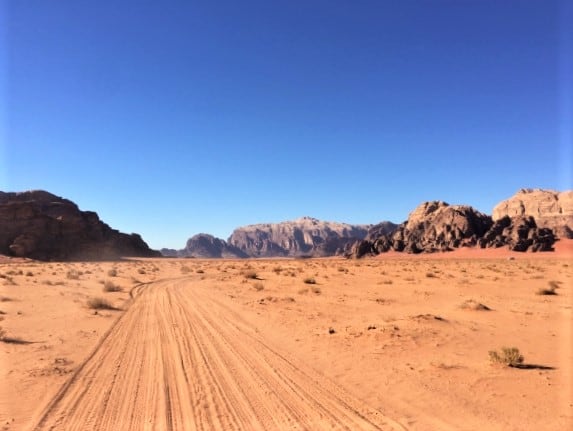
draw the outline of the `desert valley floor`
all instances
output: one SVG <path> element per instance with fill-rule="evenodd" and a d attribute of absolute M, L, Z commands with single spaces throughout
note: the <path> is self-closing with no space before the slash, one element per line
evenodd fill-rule
<path fill-rule="evenodd" d="M 43 263 L 5 258 L 0 264 L 0 323 L 3 333 L 0 345 L 0 430 L 311 430 L 334 429 L 361 430 L 568 430 L 573 424 L 573 259 L 570 253 L 465 253 L 410 257 L 390 254 L 361 260 L 328 259 L 240 260 L 147 259 L 100 263 Z M 491 364 L 488 351 L 517 346 L 525 359 L 521 369 Z M 540 295 L 538 291 L 549 288 L 555 295 Z"/>

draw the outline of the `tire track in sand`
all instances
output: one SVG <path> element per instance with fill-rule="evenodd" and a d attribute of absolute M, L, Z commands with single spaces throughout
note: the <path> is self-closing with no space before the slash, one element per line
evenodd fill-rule
<path fill-rule="evenodd" d="M 51 430 L 167 430 L 312 430 L 321 429 L 344 430 L 405 430 L 402 425 L 365 406 L 331 381 L 268 342 L 234 310 L 218 298 L 216 293 L 193 285 L 187 278 L 156 282 L 135 291 L 133 303 L 104 337 L 99 345 L 41 413 L 32 429 L 36 431 Z"/>

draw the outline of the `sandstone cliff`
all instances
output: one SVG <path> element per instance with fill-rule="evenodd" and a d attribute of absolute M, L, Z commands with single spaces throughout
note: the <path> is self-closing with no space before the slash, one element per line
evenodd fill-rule
<path fill-rule="evenodd" d="M 367 235 L 369 226 L 332 222 L 321 221 L 310 217 L 303 217 L 296 220 L 277 223 L 256 224 L 242 227 L 235 229 L 227 241 L 229 245 L 236 247 L 247 255 L 253 257 L 309 256 L 330 256 L 341 252 L 347 244 L 363 238 Z"/>
<path fill-rule="evenodd" d="M 138 234 L 125 234 L 111 228 L 100 220 L 96 212 L 82 211 L 72 202 L 44 191 L 28 191 L 19 193 L 10 193 L 0 192 L 0 254 L 44 260 L 99 260 L 114 259 L 124 256 L 151 257 L 160 256 L 159 252 L 150 249 Z"/>
<path fill-rule="evenodd" d="M 499 220 L 507 216 L 512 217 L 533 217 L 537 226 L 543 228 L 548 228 L 552 229 L 557 237 L 569 238 L 573 238 L 573 191 L 555 192 L 555 191 L 539 189 L 521 189 L 512 197 L 499 203 L 493 210 L 493 220 Z"/>

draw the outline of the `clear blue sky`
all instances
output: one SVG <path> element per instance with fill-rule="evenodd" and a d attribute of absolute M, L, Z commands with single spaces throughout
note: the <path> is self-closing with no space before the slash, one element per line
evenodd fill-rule
<path fill-rule="evenodd" d="M 185 1 L 1 0 L 0 5 L 0 191 L 43 189 L 75 201 L 83 210 L 96 210 L 105 222 L 122 231 L 140 233 L 151 246 L 181 248 L 189 236 L 203 231 L 226 238 L 236 226 L 259 222 L 280 221 L 308 215 L 323 219 L 355 223 L 400 222 L 422 201 L 435 199 L 470 204 L 485 212 L 523 187 L 571 189 L 573 71 L 572 0 L 419 0 L 367 1 L 335 0 Z"/>

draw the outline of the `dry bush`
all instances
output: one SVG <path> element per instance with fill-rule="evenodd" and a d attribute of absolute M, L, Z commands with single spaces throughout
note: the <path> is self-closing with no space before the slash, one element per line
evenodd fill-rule
<path fill-rule="evenodd" d="M 427 272 L 426 275 L 427 278 L 436 278 L 436 274 L 435 274 L 432 272 Z"/>
<path fill-rule="evenodd" d="M 81 273 L 77 270 L 76 269 L 72 269 L 67 272 L 66 278 L 72 280 L 78 280 L 80 277 Z"/>
<path fill-rule="evenodd" d="M 119 285 L 118 285 L 113 282 L 108 280 L 109 281 L 105 281 L 103 288 L 103 291 L 106 292 L 120 292 L 124 289 Z"/>
<path fill-rule="evenodd" d="M 501 352 L 495 351 L 489 351 L 489 357 L 491 362 L 495 364 L 500 364 L 506 366 L 512 367 L 516 367 L 523 363 L 524 357 L 520 353 L 518 348 L 514 347 L 509 348 L 507 347 L 502 347 Z"/>
<path fill-rule="evenodd" d="M 146 274 L 146 273 L 145 269 L 141 268 L 139 268 L 138 271 L 138 273 L 142 275 Z"/>
<path fill-rule="evenodd" d="M 312 277 L 308 277 L 303 280 L 303 282 L 306 284 L 316 284 L 316 280 Z"/>
<path fill-rule="evenodd" d="M 197 268 L 196 273 L 201 274 L 205 273 L 206 272 L 202 269 L 198 269 Z"/>
<path fill-rule="evenodd" d="M 102 309 L 105 310 L 115 310 L 116 308 L 107 300 L 103 298 L 99 297 L 96 297 L 88 299 L 87 304 L 88 308 L 98 310 Z"/>
<path fill-rule="evenodd" d="M 464 301 L 460 306 L 461 309 L 477 311 L 490 311 L 491 309 L 487 306 L 476 301 L 472 299 L 471 299 Z"/>
<path fill-rule="evenodd" d="M 320 287 L 316 286 L 313 286 L 311 289 L 311 290 L 313 293 L 318 295 L 321 294 L 321 290 Z"/>
<path fill-rule="evenodd" d="M 242 273 L 246 279 L 259 279 L 258 274 L 253 270 L 249 270 Z"/>
<path fill-rule="evenodd" d="M 541 288 L 535 293 L 538 295 L 557 295 L 557 293 L 555 290 L 560 286 L 554 282 L 549 282 L 549 287 L 547 288 Z"/>
<path fill-rule="evenodd" d="M 186 274 L 191 272 L 193 270 L 188 266 L 185 265 L 181 267 L 180 270 L 182 274 Z"/>
<path fill-rule="evenodd" d="M 110 277 L 116 277 L 118 274 L 118 272 L 116 268 L 111 268 L 113 269 L 108 270 L 107 275 Z"/>

